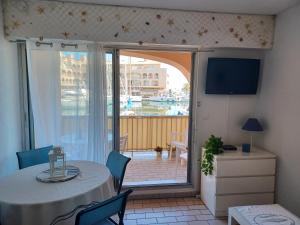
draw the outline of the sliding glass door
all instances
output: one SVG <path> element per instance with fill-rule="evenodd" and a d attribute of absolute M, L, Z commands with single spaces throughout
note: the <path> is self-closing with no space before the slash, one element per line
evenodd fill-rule
<path fill-rule="evenodd" d="M 118 127 L 119 147 L 120 152 L 131 159 L 128 165 L 124 181 L 124 185 L 132 186 L 167 185 L 186 184 L 188 181 L 188 174 L 190 150 L 189 139 L 190 103 L 190 89 L 192 58 L 191 52 L 165 51 L 137 50 L 120 50 L 119 71 L 117 75 L 118 84 L 114 87 L 120 91 L 116 94 L 120 103 L 115 106 L 119 110 Z"/>

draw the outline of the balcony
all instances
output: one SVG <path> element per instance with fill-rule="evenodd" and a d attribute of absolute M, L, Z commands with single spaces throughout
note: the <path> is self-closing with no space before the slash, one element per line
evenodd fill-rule
<path fill-rule="evenodd" d="M 172 133 L 185 133 L 188 127 L 188 116 L 122 116 L 120 119 L 120 136 L 127 136 L 128 140 L 123 153 L 125 155 L 132 158 L 128 166 L 125 177 L 124 182 L 125 185 L 143 185 L 175 183 L 185 183 L 187 179 L 187 162 L 184 160 L 179 160 L 176 164 L 176 158 L 174 154 L 170 156 L 169 146 L 172 139 Z M 157 153 L 154 149 L 159 146 L 163 149 L 162 154 Z M 177 141 L 183 142 L 184 137 L 182 135 L 177 137 Z"/>

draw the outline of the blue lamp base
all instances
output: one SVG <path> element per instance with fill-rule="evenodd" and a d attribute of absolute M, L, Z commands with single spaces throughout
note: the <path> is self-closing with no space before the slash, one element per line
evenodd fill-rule
<path fill-rule="evenodd" d="M 249 153 L 250 151 L 251 145 L 249 144 L 242 144 L 242 152 Z"/>

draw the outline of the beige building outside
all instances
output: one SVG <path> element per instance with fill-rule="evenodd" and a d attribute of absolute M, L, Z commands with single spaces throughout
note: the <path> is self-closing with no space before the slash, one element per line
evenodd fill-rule
<path fill-rule="evenodd" d="M 61 73 L 61 86 L 62 90 L 86 89 L 87 87 L 88 82 L 87 69 L 87 55 L 84 53 L 79 53 L 76 55 L 72 54 L 68 54 L 65 52 L 61 52 L 61 69 L 60 67 Z"/>
<path fill-rule="evenodd" d="M 141 96 L 145 98 L 157 95 L 159 91 L 165 91 L 167 83 L 167 69 L 161 67 L 161 63 L 149 60 L 135 58 L 133 57 L 126 57 L 125 56 L 126 60 L 121 60 L 120 69 L 120 77 L 121 95 L 137 96 Z"/>
<path fill-rule="evenodd" d="M 150 60 L 141 59 L 130 57 L 125 61 L 121 61 L 120 66 L 120 77 L 121 95 L 140 96 L 144 98 L 157 95 L 159 91 L 165 91 L 167 83 L 167 69 L 161 67 L 161 63 Z M 79 54 L 74 57 L 74 54 L 70 54 L 61 53 L 61 86 L 63 90 L 70 94 L 72 90 L 82 90 L 86 89 L 88 84 L 87 75 L 87 58 L 86 54 Z M 111 67 L 111 61 L 106 65 Z M 106 68 L 109 70 L 112 68 Z"/>

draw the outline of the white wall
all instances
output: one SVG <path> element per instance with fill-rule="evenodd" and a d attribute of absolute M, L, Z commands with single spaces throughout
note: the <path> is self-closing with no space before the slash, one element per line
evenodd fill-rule
<path fill-rule="evenodd" d="M 249 135 L 240 129 L 247 118 L 255 113 L 259 90 L 257 95 L 205 95 L 205 82 L 208 57 L 221 57 L 244 58 L 248 58 L 261 59 L 263 65 L 264 51 L 258 50 L 222 49 L 224 50 L 216 50 L 212 52 L 201 53 L 199 69 L 201 68 L 198 77 L 197 99 L 200 103 L 195 116 L 196 120 L 195 141 L 193 156 L 194 163 L 193 170 L 193 177 L 198 187 L 200 181 L 199 169 L 194 165 L 198 165 L 197 161 L 200 156 L 201 147 L 207 138 L 212 134 L 222 137 L 224 143 L 229 144 L 239 145 L 244 142 L 249 142 Z"/>
<path fill-rule="evenodd" d="M 264 71 L 262 85 L 262 91 L 258 103 L 258 114 L 265 122 L 266 129 L 265 133 L 260 140 L 260 145 L 277 154 L 278 158 L 277 173 L 277 201 L 284 206 L 299 216 L 300 216 L 300 121 L 300 31 L 299 27 L 300 17 L 300 4 L 278 15 L 276 23 L 276 28 L 274 44 L 274 48 L 266 54 Z"/>
<path fill-rule="evenodd" d="M 18 70 L 17 53 L 16 44 L 10 43 L 4 39 L 3 30 L 3 25 L 1 1 L 0 2 L 0 177 L 11 173 L 17 169 L 17 161 L 15 152 L 20 151 L 21 147 L 20 118 L 20 114 Z"/>

